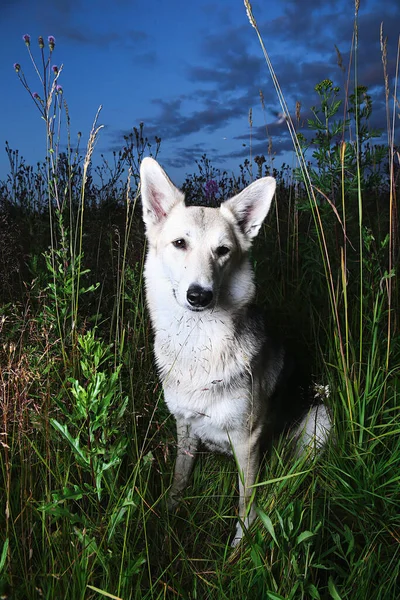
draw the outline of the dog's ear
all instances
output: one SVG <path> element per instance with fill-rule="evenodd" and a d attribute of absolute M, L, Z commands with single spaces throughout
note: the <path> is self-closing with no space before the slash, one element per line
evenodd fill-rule
<path fill-rule="evenodd" d="M 141 194 L 143 209 L 143 219 L 147 228 L 161 223 L 166 217 L 174 206 L 179 203 L 184 201 L 184 194 L 177 188 L 173 184 L 165 172 L 155 160 L 149 157 L 145 157 L 142 161 L 140 169 L 140 176 Z"/>
<path fill-rule="evenodd" d="M 258 233 L 263 222 L 269 211 L 276 187 L 276 182 L 274 178 L 270 177 L 264 177 L 254 182 L 237 195 L 221 204 L 221 208 L 226 207 L 233 213 L 243 233 L 250 239 L 254 238 Z"/>

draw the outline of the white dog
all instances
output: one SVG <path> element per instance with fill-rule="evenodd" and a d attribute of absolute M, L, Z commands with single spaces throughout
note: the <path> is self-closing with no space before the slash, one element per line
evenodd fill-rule
<path fill-rule="evenodd" d="M 141 193 L 148 248 L 145 270 L 147 301 L 155 336 L 155 353 L 166 402 L 177 423 L 178 447 L 174 478 L 169 499 L 169 506 L 174 508 L 190 476 L 200 441 L 212 450 L 236 456 L 239 472 L 239 516 L 233 546 L 243 537 L 243 525 L 247 528 L 255 518 L 254 504 L 250 501 L 259 466 L 262 443 L 275 427 L 275 417 L 281 410 L 281 390 L 287 387 L 290 375 L 284 348 L 269 335 L 260 312 L 253 304 L 255 292 L 254 274 L 248 258 L 248 251 L 268 212 L 275 192 L 275 179 L 267 177 L 257 180 L 240 193 L 217 208 L 186 206 L 183 193 L 176 188 L 155 160 L 146 157 L 141 164 Z M 331 424 L 328 412 L 322 404 L 304 413 L 297 426 L 298 433 L 303 429 L 302 448 L 313 441 L 320 447 L 325 441 Z"/>

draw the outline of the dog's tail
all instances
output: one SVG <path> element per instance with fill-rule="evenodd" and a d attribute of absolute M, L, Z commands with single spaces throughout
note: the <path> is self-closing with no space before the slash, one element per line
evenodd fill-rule
<path fill-rule="evenodd" d="M 329 398 L 329 387 L 316 384 L 313 387 L 314 395 L 313 402 L 310 407 L 296 424 L 293 431 L 293 436 L 296 446 L 296 455 L 299 457 L 305 455 L 315 456 L 326 444 L 330 436 L 333 425 L 333 419 L 330 411 L 324 403 L 324 399 Z"/>

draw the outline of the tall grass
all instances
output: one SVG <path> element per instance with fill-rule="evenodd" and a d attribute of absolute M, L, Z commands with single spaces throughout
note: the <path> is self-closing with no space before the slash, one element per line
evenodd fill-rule
<path fill-rule="evenodd" d="M 144 238 L 138 201 L 138 166 L 143 155 L 153 150 L 141 127 L 125 140 L 125 149 L 97 168 L 99 185 L 92 176 L 91 160 L 99 130 L 97 115 L 82 163 L 79 139 L 73 149 L 66 94 L 58 87 L 63 68 L 51 69 L 56 40 L 39 38 L 39 61 L 35 59 L 28 36 L 24 40 L 43 91 L 32 98 L 45 121 L 46 161 L 34 171 L 9 147 L 11 173 L 0 189 L 3 267 L 14 273 L 3 288 L 1 309 L 0 434 L 0 595 L 5 598 L 257 598 L 284 599 L 397 598 L 399 594 L 399 462 L 400 458 L 398 296 L 396 265 L 398 256 L 396 156 L 395 144 L 397 89 L 387 90 L 388 143 L 384 148 L 372 145 L 373 134 L 367 124 L 372 105 L 366 89 L 354 82 L 354 94 L 348 93 L 343 119 L 338 123 L 338 90 L 328 79 L 315 86 L 319 103 L 310 122 L 311 144 L 296 131 L 248 2 L 244 2 L 270 70 L 293 141 L 299 165 L 295 173 L 273 171 L 278 180 L 276 214 L 259 239 L 253 257 L 259 285 L 259 300 L 288 338 L 295 338 L 308 356 L 317 380 L 329 385 L 328 403 L 336 423 L 330 445 L 314 464 L 289 456 L 284 438 L 277 441 L 263 465 L 257 489 L 259 518 L 241 546 L 233 552 L 227 543 L 235 518 L 237 495 L 235 465 L 226 458 L 202 454 L 178 514 L 168 515 L 165 501 L 174 460 L 174 425 L 164 403 L 153 365 L 150 329 L 144 307 L 142 277 Z M 192 201 L 218 202 L 247 184 L 252 164 L 241 165 L 237 178 L 216 170 L 205 156 L 183 187 Z M 18 260 L 17 236 L 27 240 L 28 267 Z M 254 157 L 259 177 L 271 168 L 263 157 Z M 32 90 L 20 64 L 16 71 L 28 93 Z M 385 44 L 382 34 L 384 76 L 387 83 Z M 59 150 L 64 137 L 68 140 L 66 153 Z M 357 52 L 357 21 L 353 47 Z M 155 154 L 162 140 L 155 139 Z"/>

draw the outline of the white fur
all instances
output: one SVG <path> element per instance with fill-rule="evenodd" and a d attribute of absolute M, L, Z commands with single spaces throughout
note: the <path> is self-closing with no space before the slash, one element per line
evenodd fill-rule
<path fill-rule="evenodd" d="M 263 348 L 263 331 L 248 311 L 255 294 L 254 276 L 247 253 L 269 210 L 275 190 L 275 180 L 269 176 L 256 181 L 235 197 L 223 203 L 221 208 L 185 207 L 183 195 L 171 182 L 159 165 L 152 158 L 144 158 L 141 167 L 141 192 L 148 247 L 145 269 L 146 297 L 155 336 L 155 355 L 164 391 L 165 400 L 177 423 L 178 447 L 174 478 L 168 503 L 172 509 L 188 481 L 199 441 L 203 441 L 211 449 L 235 455 L 239 471 L 239 519 L 234 540 L 234 546 L 242 539 L 244 523 L 247 528 L 256 517 L 251 498 L 260 460 L 260 441 L 267 420 L 269 400 L 273 394 L 283 366 L 284 354 L 280 348 Z"/>

